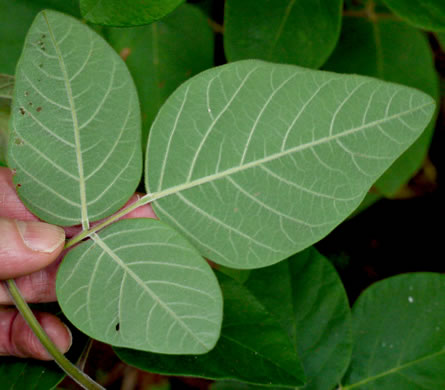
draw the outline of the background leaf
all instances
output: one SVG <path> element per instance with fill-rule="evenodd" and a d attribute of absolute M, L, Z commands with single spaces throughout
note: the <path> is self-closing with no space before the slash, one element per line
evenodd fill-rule
<path fill-rule="evenodd" d="M 405 85 L 422 90 L 438 101 L 439 97 L 439 83 L 433 60 L 433 55 L 427 39 L 421 32 L 403 23 L 385 19 L 378 19 L 374 21 L 363 18 L 344 17 L 343 28 L 338 46 L 324 67 L 328 70 L 344 73 L 361 74 Z M 421 136 L 383 175 L 374 186 L 387 197 L 392 196 L 419 170 L 423 163 L 428 150 L 434 128 L 435 118 Z"/>
<path fill-rule="evenodd" d="M 150 133 L 147 154 L 146 189 L 155 198 L 166 197 L 153 203 L 157 215 L 177 228 L 197 246 L 203 255 L 218 263 L 234 268 L 257 268 L 275 263 L 321 239 L 350 214 L 360 203 L 370 186 L 387 168 L 419 135 L 429 121 L 434 111 L 434 102 L 430 97 L 416 90 L 359 76 L 347 76 L 258 61 L 242 61 L 206 71 L 180 86 L 162 107 Z"/>
<path fill-rule="evenodd" d="M 106 33 L 107 38 L 110 43 L 123 57 L 135 81 L 141 102 L 143 131 L 142 139 L 144 150 L 146 145 L 148 133 L 154 119 L 159 109 L 166 99 L 179 85 L 190 77 L 213 66 L 213 34 L 206 17 L 195 6 L 184 4 L 161 20 L 150 25 L 125 29 L 119 28 L 109 28 Z"/>
<path fill-rule="evenodd" d="M 171 228 L 154 219 L 128 219 L 116 222 L 69 252 L 62 263 L 57 276 L 57 296 L 63 311 L 70 321 L 90 337 L 113 345 L 170 354 L 205 353 L 214 346 L 219 336 L 222 319 L 222 296 L 216 279 L 210 267 L 189 243 Z"/>
<path fill-rule="evenodd" d="M 309 248 L 285 261 L 270 267 L 252 271 L 245 285 L 287 331 L 295 346 L 302 361 L 307 380 L 307 384 L 301 388 L 308 390 L 331 390 L 339 383 L 341 378 L 348 367 L 352 350 L 352 335 L 350 323 L 350 309 L 346 293 L 339 277 L 333 266 L 313 248 Z"/>
<path fill-rule="evenodd" d="M 294 387 L 303 384 L 304 374 L 294 346 L 287 333 L 280 325 L 276 317 L 265 308 L 250 291 L 234 280 L 218 272 L 218 276 L 224 297 L 224 320 L 220 338 L 215 348 L 207 354 L 198 356 L 179 356 L 175 357 L 141 352 L 124 349 L 116 349 L 118 356 L 127 363 L 145 370 L 166 374 L 195 376 L 213 379 L 235 379 L 257 384 L 290 386 Z"/>
<path fill-rule="evenodd" d="M 276 2 L 268 0 L 227 0 L 225 4 L 225 22 L 224 47 L 227 58 L 231 61 L 253 58 L 261 59 L 273 62 L 289 63 L 313 68 L 317 68 L 322 65 L 331 53 L 335 46 L 339 36 L 341 23 L 342 0 L 320 0 L 316 2 L 309 0 L 288 0 Z"/>
<path fill-rule="evenodd" d="M 78 0 L 30 0 L 0 0 L 0 73 L 15 74 L 15 68 L 24 44 L 26 34 L 34 18 L 38 12 L 44 9 L 52 9 L 60 11 L 76 16 L 80 16 Z"/>
<path fill-rule="evenodd" d="M 7 390 L 21 389 L 38 390 L 49 390 L 55 388 L 59 382 L 66 376 L 54 362 L 41 362 L 29 359 L 26 360 L 17 358 L 3 357 L 0 360 L 0 377 L 2 385 L 2 389 Z"/>
<path fill-rule="evenodd" d="M 384 3 L 397 15 L 409 23 L 416 27 L 430 31 L 445 31 L 445 3 L 441 0 L 383 0 Z"/>
<path fill-rule="evenodd" d="M 436 36 L 443 51 L 445 51 L 445 32 L 441 33 L 437 33 Z"/>
<path fill-rule="evenodd" d="M 52 223 L 62 225 L 71 225 L 81 223 L 85 229 L 91 221 L 101 219 L 119 209 L 133 193 L 139 181 L 141 173 L 140 128 L 139 105 L 134 84 L 122 60 L 104 40 L 82 23 L 68 16 L 52 11 L 42 11 L 36 18 L 29 31 L 22 56 L 17 67 L 8 155 L 8 165 L 16 170 L 14 180 L 18 187 L 18 194 L 25 205 L 40 218 Z"/>
<path fill-rule="evenodd" d="M 406 390 L 441 389 L 445 387 L 445 373 L 443 369 L 445 362 L 445 275 L 429 273 L 414 273 L 396 276 L 376 283 L 367 289 L 359 298 L 353 306 L 353 324 L 355 340 L 351 364 L 343 381 L 343 390 L 355 389 L 360 390 L 376 389 L 385 390 L 402 389 Z"/>
<path fill-rule="evenodd" d="M 148 24 L 163 17 L 174 10 L 178 6 L 185 0 L 140 0 L 136 2 L 131 0 L 109 0 L 105 1 L 99 0 L 80 0 L 80 7 L 82 15 L 85 19 L 93 23 L 112 26 L 133 26 L 137 25 Z"/>

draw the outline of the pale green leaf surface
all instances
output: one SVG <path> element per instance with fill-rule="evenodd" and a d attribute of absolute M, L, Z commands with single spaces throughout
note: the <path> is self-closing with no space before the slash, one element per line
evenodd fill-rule
<path fill-rule="evenodd" d="M 419 89 L 433 97 L 437 102 L 439 98 L 439 83 L 434 64 L 432 51 L 425 35 L 417 30 L 401 22 L 383 19 L 372 22 L 363 18 L 354 18 L 344 17 L 343 28 L 338 46 L 323 68 L 342 73 L 362 74 L 405 85 Z M 388 197 L 392 196 L 419 170 L 423 163 L 429 147 L 435 123 L 435 117 L 420 137 L 379 179 L 375 185 L 379 192 Z"/>
<path fill-rule="evenodd" d="M 14 77 L 6 74 L 0 74 L 0 99 L 12 99 L 13 90 L 14 86 Z"/>
<path fill-rule="evenodd" d="M 440 31 L 445 32 L 445 2 L 442 0 L 382 0 L 395 14 L 399 16 L 405 21 L 416 27 L 429 31 Z"/>
<path fill-rule="evenodd" d="M 130 0 L 80 0 L 80 9 L 83 17 L 90 22 L 104 25 L 115 26 L 133 26 L 147 24 L 160 19 L 172 11 L 181 4 L 185 0 L 140 0 L 136 1 Z"/>
<path fill-rule="evenodd" d="M 148 133 L 154 119 L 161 106 L 170 94 L 183 82 L 192 76 L 213 66 L 213 33 L 206 18 L 201 11 L 191 4 L 184 4 L 161 20 L 146 26 L 127 28 L 109 28 L 106 33 L 108 41 L 119 53 L 126 57 L 125 61 L 135 81 L 140 98 L 142 113 L 142 139 L 144 150 L 146 145 Z"/>
<path fill-rule="evenodd" d="M 22 56 L 17 67 L 16 80 L 10 125 L 11 131 L 8 152 L 8 165 L 17 170 L 13 180 L 19 186 L 18 193 L 24 204 L 41 219 L 60 225 L 72 225 L 81 223 L 85 229 L 91 222 L 111 214 L 124 204 L 133 193 L 139 181 L 141 172 L 140 117 L 137 93 L 130 75 L 123 62 L 110 46 L 98 35 L 82 23 L 68 16 L 52 11 L 43 11 L 36 18 L 28 34 Z"/>
<path fill-rule="evenodd" d="M 430 273 L 412 273 L 398 276 L 383 280 L 369 287 L 359 298 L 353 306 L 353 325 L 355 338 L 351 364 L 343 381 L 343 390 L 355 389 L 359 390 L 392 390 L 396 389 L 411 390 L 437 390 L 445 388 L 445 320 L 445 275 Z"/>
<path fill-rule="evenodd" d="M 342 0 L 319 0 L 315 2 L 311 0 L 288 0 L 276 2 L 265 0 L 227 0 L 225 4 L 225 23 L 224 46 L 227 58 L 231 61 L 253 58 L 276 62 L 293 64 L 313 68 L 317 68 L 322 65 L 334 49 L 340 33 L 341 20 Z"/>
<path fill-rule="evenodd" d="M 38 12 L 44 9 L 52 9 L 71 14 L 75 16 L 80 15 L 78 0 L 0 0 L 0 72 L 4 73 L 13 74 L 18 60 L 24 44 L 26 34 L 34 18 Z"/>
<path fill-rule="evenodd" d="M 347 296 L 340 279 L 331 263 L 313 248 L 309 248 L 285 261 L 270 267 L 251 271 L 249 278 L 245 285 L 276 319 L 278 319 L 293 341 L 301 358 L 306 376 L 306 385 L 300 388 L 307 390 L 331 390 L 339 383 L 348 366 L 352 350 L 352 335 L 350 321 L 350 309 Z"/>
<path fill-rule="evenodd" d="M 161 222 L 151 219 L 128 219 L 119 221 L 103 230 L 69 252 L 62 263 L 57 278 L 57 297 L 64 313 L 73 324 L 89 336 L 112 345 L 162 353 L 175 354 L 205 353 L 214 346 L 219 336 L 222 319 L 222 298 L 219 286 L 211 268 L 192 246 L 174 230 Z"/>
<path fill-rule="evenodd" d="M 255 268 L 273 264 L 317 242 L 355 210 L 372 184 L 419 135 L 431 118 L 435 105 L 430 97 L 416 90 L 360 76 L 347 76 L 251 60 L 230 64 L 204 72 L 188 81 L 176 90 L 161 109 L 150 133 L 147 152 L 146 189 L 152 194 L 157 215 L 177 228 L 197 246 L 203 255 L 218 263 L 235 268 Z"/>
<path fill-rule="evenodd" d="M 151 372 L 174 375 L 202 377 L 212 379 L 234 379 L 254 384 L 271 385 L 293 387 L 301 385 L 304 380 L 304 373 L 293 343 L 288 334 L 281 326 L 279 322 L 249 290 L 236 281 L 218 272 L 218 278 L 220 282 L 224 297 L 224 319 L 220 338 L 214 349 L 207 354 L 199 356 L 168 356 L 150 353 L 146 353 L 124 349 L 116 349 L 118 356 L 129 364 Z"/>

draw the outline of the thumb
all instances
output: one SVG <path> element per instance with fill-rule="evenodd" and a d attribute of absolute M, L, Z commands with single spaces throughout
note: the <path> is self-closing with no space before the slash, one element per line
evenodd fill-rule
<path fill-rule="evenodd" d="M 21 221 L 10 219 L 0 218 L 0 279 L 10 279 L 37 271 L 45 267 L 56 259 L 62 250 L 65 239 L 65 234 L 62 228 L 42 222 L 32 221 Z"/>

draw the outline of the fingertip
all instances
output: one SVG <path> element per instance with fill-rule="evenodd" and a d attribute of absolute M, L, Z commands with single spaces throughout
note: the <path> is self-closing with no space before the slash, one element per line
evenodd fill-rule
<path fill-rule="evenodd" d="M 53 358 L 46 350 L 26 323 L 22 316 L 18 315 L 15 320 L 11 330 L 11 337 L 12 351 L 17 351 L 16 355 L 20 357 L 27 357 L 42 360 L 53 360 Z M 49 337 L 62 353 L 66 353 L 72 345 L 72 334 L 66 325 L 56 317 L 47 313 L 35 313 L 35 315 L 40 324 Z"/>
<path fill-rule="evenodd" d="M 0 279 L 8 279 L 17 277 L 35 272 L 45 267 L 54 261 L 62 250 L 65 242 L 65 233 L 62 228 L 42 222 L 32 221 L 25 222 L 10 219 L 0 218 Z"/>

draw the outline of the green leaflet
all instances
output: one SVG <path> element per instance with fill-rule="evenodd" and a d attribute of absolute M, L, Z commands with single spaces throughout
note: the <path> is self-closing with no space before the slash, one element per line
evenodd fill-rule
<path fill-rule="evenodd" d="M 88 21 L 99 24 L 113 26 L 133 26 L 151 23 L 163 17 L 174 10 L 178 6 L 185 0 L 141 0 L 137 1 L 129 0 L 109 0 L 105 1 L 99 0 L 80 0 L 80 8 L 83 17 Z"/>
<path fill-rule="evenodd" d="M 254 58 L 275 62 L 294 64 L 307 67 L 316 68 L 320 67 L 330 55 L 336 45 L 340 32 L 341 20 L 342 0 L 323 0 L 315 2 L 311 0 L 289 0 L 277 2 L 266 0 L 227 0 L 225 4 L 225 23 L 224 46 L 227 58 L 231 61 Z"/>
<path fill-rule="evenodd" d="M 331 390 L 337 385 L 348 366 L 352 350 L 352 336 L 350 320 L 350 309 L 348 299 L 340 278 L 331 263 L 313 248 L 309 248 L 285 261 L 270 267 L 252 271 L 245 285 L 282 325 L 286 329 L 294 344 L 302 361 L 307 383 L 301 389 L 310 390 Z"/>
<path fill-rule="evenodd" d="M 342 284 L 332 265 L 314 249 L 310 248 L 276 265 L 258 270 L 240 272 L 248 275 L 248 280 L 243 287 L 221 275 L 219 277 L 223 291 L 225 303 L 224 321 L 220 339 L 214 350 L 203 356 L 174 357 L 117 349 L 117 353 L 124 361 L 147 371 L 168 374 L 197 376 L 214 379 L 224 378 L 277 387 L 296 383 L 289 374 L 300 375 L 297 364 L 293 369 L 284 363 L 292 357 L 288 350 L 296 350 L 302 361 L 306 376 L 306 385 L 301 388 L 308 390 L 330 390 L 339 382 L 349 363 L 352 347 L 349 304 Z M 230 389 L 242 389 L 243 385 L 232 383 Z"/>
<path fill-rule="evenodd" d="M 423 33 L 401 22 L 383 19 L 379 19 L 373 22 L 362 18 L 351 18 L 345 17 L 343 23 L 343 30 L 338 46 L 325 65 L 325 69 L 343 73 L 361 74 L 374 77 L 419 89 L 433 97 L 437 102 L 439 98 L 439 85 L 438 76 L 434 67 L 433 54 L 426 38 Z M 419 170 L 423 163 L 430 143 L 435 122 L 435 117 L 420 137 L 383 175 L 374 186 L 384 195 L 388 197 L 392 196 Z"/>
<path fill-rule="evenodd" d="M 162 353 L 175 354 L 205 353 L 214 346 L 219 336 L 222 319 L 222 295 L 216 279 L 208 264 L 186 240 L 167 225 L 152 219 L 128 219 L 116 222 L 69 252 L 62 263 L 57 276 L 57 296 L 64 313 L 73 324 L 89 336 L 112 345 Z"/>
<path fill-rule="evenodd" d="M 441 0 L 382 0 L 394 13 L 409 23 L 416 27 L 430 31 L 440 31 L 445 32 L 445 2 Z"/>
<path fill-rule="evenodd" d="M 157 215 L 177 228 L 197 246 L 203 255 L 218 263 L 235 268 L 255 268 L 273 264 L 309 246 L 326 235 L 357 207 L 372 184 L 421 133 L 431 118 L 435 105 L 433 99 L 417 90 L 360 76 L 348 76 L 253 60 L 234 63 L 206 71 L 181 85 L 162 107 L 150 133 L 147 151 L 146 184 L 147 192 L 151 193 Z"/>
<path fill-rule="evenodd" d="M 445 32 L 441 33 L 437 33 L 436 36 L 442 49 L 442 51 L 445 51 Z"/>
<path fill-rule="evenodd" d="M 39 217 L 51 223 L 62 225 L 72 225 L 82 223 L 84 229 L 88 227 L 90 222 L 106 217 L 121 207 L 136 189 L 141 173 L 140 119 L 138 99 L 133 82 L 124 63 L 109 45 L 99 36 L 82 23 L 68 16 L 52 11 L 43 11 L 36 18 L 29 31 L 23 52 L 16 71 L 16 80 L 10 125 L 11 131 L 8 152 L 8 166 L 16 169 L 15 182 L 18 187 L 18 193 L 24 204 Z"/>
<path fill-rule="evenodd" d="M 150 25 L 123 29 L 119 28 L 109 28 L 106 32 L 107 39 L 113 47 L 125 57 L 125 61 L 135 81 L 141 102 L 143 131 L 142 139 L 144 150 L 146 145 L 149 129 L 161 106 L 170 94 L 183 82 L 192 76 L 213 66 L 213 34 L 206 17 L 194 5 L 184 4 L 161 20 Z"/>
<path fill-rule="evenodd" d="M 0 0 L 0 72 L 11 74 L 15 72 L 16 65 L 23 47 L 26 34 L 34 18 L 38 12 L 44 9 L 52 9 L 71 14 L 75 16 L 80 16 L 78 0 L 5 0 Z"/>
<path fill-rule="evenodd" d="M 445 372 L 443 368 L 445 364 L 445 275 L 430 273 L 415 273 L 396 276 L 379 282 L 371 286 L 362 294 L 354 305 L 352 318 L 355 335 L 355 340 L 351 363 L 341 389 L 369 390 L 373 389 L 386 390 L 401 389 L 405 390 L 440 389 L 445 388 Z"/>
<path fill-rule="evenodd" d="M 279 322 L 263 304 L 247 289 L 239 283 L 218 272 L 218 277 L 224 296 L 224 319 L 220 338 L 214 349 L 207 354 L 199 356 L 169 356 L 135 351 L 124 349 L 116 349 L 118 356 L 129 364 L 148 371 L 168 374 L 194 376 L 215 379 L 235 379 L 257 384 L 293 387 L 303 384 L 304 378 L 302 367 L 294 346 L 286 330 L 281 327 Z"/>

